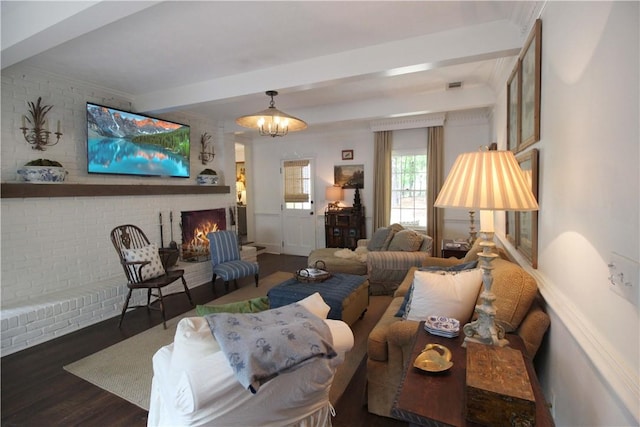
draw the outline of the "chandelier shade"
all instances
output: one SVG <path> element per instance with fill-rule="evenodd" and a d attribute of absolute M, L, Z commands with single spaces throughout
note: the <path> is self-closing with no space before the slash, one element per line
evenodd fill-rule
<path fill-rule="evenodd" d="M 286 135 L 289 132 L 298 131 L 307 128 L 307 124 L 302 120 L 281 111 L 276 108 L 273 98 L 279 93 L 276 91 L 267 91 L 266 95 L 271 97 L 270 106 L 266 109 L 253 114 L 240 117 L 236 119 L 236 123 L 244 128 L 257 129 L 260 135 L 273 137 Z"/>

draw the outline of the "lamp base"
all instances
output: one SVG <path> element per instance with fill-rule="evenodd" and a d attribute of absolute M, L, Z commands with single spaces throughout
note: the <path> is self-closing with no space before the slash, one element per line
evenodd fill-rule
<path fill-rule="evenodd" d="M 483 270 L 483 290 L 480 296 L 481 303 L 475 306 L 475 311 L 478 315 L 478 319 L 463 326 L 463 331 L 465 335 L 465 339 L 462 345 L 466 346 L 467 341 L 482 344 L 503 347 L 509 344 L 505 337 L 505 332 L 503 328 L 495 323 L 495 318 L 496 310 L 494 306 L 494 302 L 496 298 L 491 289 L 493 281 L 492 272 L 494 268 L 492 265 L 493 260 L 499 256 L 492 249 L 496 247 L 493 241 L 494 232 L 480 232 L 483 241 L 480 244 L 483 250 L 478 255 L 480 261 L 480 265 Z"/>

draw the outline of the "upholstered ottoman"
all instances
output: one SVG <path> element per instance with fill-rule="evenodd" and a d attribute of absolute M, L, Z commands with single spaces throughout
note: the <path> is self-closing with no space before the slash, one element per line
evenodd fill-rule
<path fill-rule="evenodd" d="M 343 273 L 363 276 L 367 274 L 367 266 L 366 262 L 362 262 L 354 258 L 341 258 L 334 255 L 336 251 L 341 250 L 338 248 L 320 248 L 312 251 L 308 257 L 308 266 L 315 266 L 316 261 L 323 261 L 325 264 L 325 269 L 332 273 Z"/>
<path fill-rule="evenodd" d="M 303 299 L 318 292 L 330 307 L 328 318 L 343 321 L 350 326 L 366 312 L 369 302 L 369 283 L 365 276 L 337 273 L 323 282 L 316 282 L 308 283 L 300 282 L 293 278 L 273 287 L 268 293 L 270 308 L 277 308 Z"/>

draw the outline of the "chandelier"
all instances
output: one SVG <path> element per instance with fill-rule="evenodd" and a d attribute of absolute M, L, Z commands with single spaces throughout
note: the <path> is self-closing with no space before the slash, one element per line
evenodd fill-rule
<path fill-rule="evenodd" d="M 273 97 L 278 95 L 278 91 L 266 91 L 266 95 L 272 97 L 268 108 L 259 112 L 253 114 L 240 117 L 235 120 L 237 124 L 244 127 L 258 130 L 261 136 L 269 136 L 273 137 L 286 135 L 290 131 L 297 131 L 305 129 L 307 125 L 304 121 L 281 111 L 276 108 Z"/>

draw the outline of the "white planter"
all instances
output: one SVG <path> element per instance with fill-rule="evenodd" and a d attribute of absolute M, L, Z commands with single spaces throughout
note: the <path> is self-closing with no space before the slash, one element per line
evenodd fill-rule
<path fill-rule="evenodd" d="M 219 176 L 215 175 L 206 175 L 198 174 L 196 180 L 197 178 L 197 183 L 200 185 L 217 185 L 219 181 Z"/>
<path fill-rule="evenodd" d="M 17 170 L 18 176 L 22 178 L 23 181 L 38 183 L 55 183 L 64 182 L 67 172 L 63 167 L 47 166 L 24 166 Z"/>

